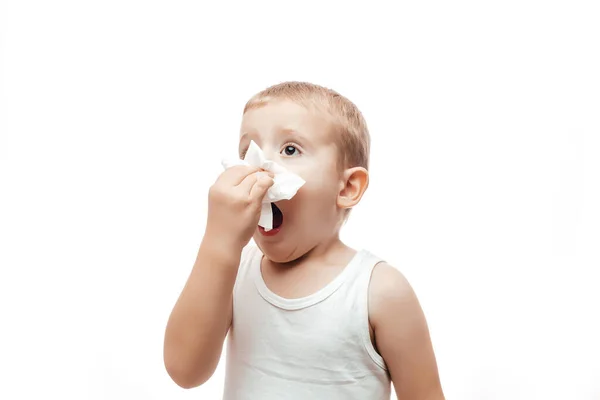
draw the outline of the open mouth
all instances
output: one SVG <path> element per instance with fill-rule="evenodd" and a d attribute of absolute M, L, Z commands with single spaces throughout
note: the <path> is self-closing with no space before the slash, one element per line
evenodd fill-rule
<path fill-rule="evenodd" d="M 273 215 L 273 226 L 271 230 L 266 231 L 262 226 L 258 226 L 259 232 L 264 236 L 274 236 L 279 232 L 283 222 L 283 214 L 281 210 L 273 203 L 271 203 L 271 207 Z"/>
<path fill-rule="evenodd" d="M 280 228 L 283 222 L 283 215 L 280 209 L 273 203 L 271 203 L 271 205 L 273 216 L 273 229 L 277 229 Z"/>
<path fill-rule="evenodd" d="M 273 224 L 272 229 L 266 231 L 263 227 L 259 225 L 258 228 L 259 232 L 264 236 L 274 236 L 279 232 L 281 227 L 283 223 L 283 214 L 281 210 L 273 203 L 271 203 L 271 207 L 273 216 Z"/>

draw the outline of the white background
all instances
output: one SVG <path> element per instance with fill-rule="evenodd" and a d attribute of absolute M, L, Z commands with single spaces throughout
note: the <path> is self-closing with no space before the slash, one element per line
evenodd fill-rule
<path fill-rule="evenodd" d="M 394 7 L 373 2 L 324 2 L 73 1 L 18 1 L 0 2 L 1 50 L 0 201 L 0 399 L 220 399 L 223 382 L 223 362 L 207 385 L 186 391 L 171 382 L 162 365 L 162 340 L 168 315 L 192 267 L 205 225 L 207 190 L 221 170 L 220 158 L 235 155 L 242 107 L 250 95 L 282 80 L 306 80 L 334 88 L 355 102 L 368 120 L 373 140 L 370 188 L 342 234 L 351 246 L 368 248 L 404 272 L 414 286 L 428 318 L 446 397 L 459 400 L 600 399 L 600 344 L 598 270 L 600 266 L 600 30 L 594 1 L 404 2 Z"/>

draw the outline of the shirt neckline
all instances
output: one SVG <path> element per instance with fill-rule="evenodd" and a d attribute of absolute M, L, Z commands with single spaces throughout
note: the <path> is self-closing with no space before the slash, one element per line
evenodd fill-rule
<path fill-rule="evenodd" d="M 333 294 L 346 280 L 351 273 L 361 262 L 365 254 L 364 250 L 358 250 L 355 254 L 338 275 L 330 282 L 325 286 L 316 292 L 304 297 L 290 299 L 282 297 L 271 291 L 267 286 L 263 278 L 261 268 L 261 263 L 264 256 L 262 252 L 257 247 L 257 254 L 253 261 L 254 278 L 255 286 L 262 297 L 268 302 L 275 306 L 285 310 L 297 310 L 317 304 Z"/>

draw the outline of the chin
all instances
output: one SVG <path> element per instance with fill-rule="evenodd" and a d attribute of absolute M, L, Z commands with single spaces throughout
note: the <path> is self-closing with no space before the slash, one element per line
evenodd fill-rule
<path fill-rule="evenodd" d="M 263 237 L 261 233 L 257 233 L 254 238 L 254 241 L 266 258 L 275 263 L 279 263 L 284 264 L 295 260 L 303 255 L 302 251 L 299 248 L 298 244 L 289 244 L 293 241 L 276 241 L 268 240 L 268 238 Z"/>

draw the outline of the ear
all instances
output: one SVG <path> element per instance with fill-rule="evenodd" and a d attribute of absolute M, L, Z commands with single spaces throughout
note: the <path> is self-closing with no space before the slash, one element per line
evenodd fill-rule
<path fill-rule="evenodd" d="M 340 184 L 340 188 L 337 199 L 337 206 L 342 209 L 346 209 L 354 207 L 361 199 L 368 186 L 369 180 L 369 175 L 367 170 L 362 167 L 354 167 L 344 171 Z"/>

